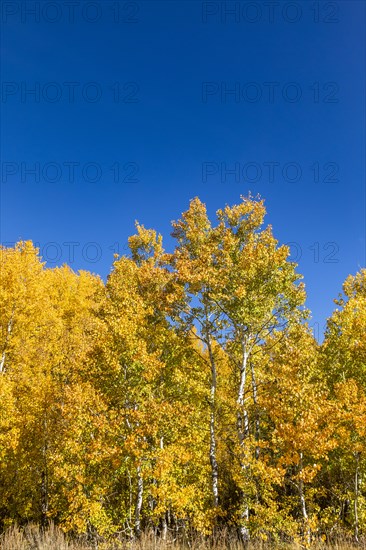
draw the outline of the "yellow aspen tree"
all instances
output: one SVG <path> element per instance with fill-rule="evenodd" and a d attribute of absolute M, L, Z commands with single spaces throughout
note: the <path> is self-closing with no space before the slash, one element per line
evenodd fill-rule
<path fill-rule="evenodd" d="M 49 379 L 44 373 L 45 365 L 48 354 L 47 334 L 51 327 L 48 297 L 43 284 L 43 265 L 36 249 L 31 242 L 19 242 L 12 248 L 1 248 L 0 292 L 1 326 L 0 364 L 1 370 L 1 382 L 7 390 L 11 392 L 13 404 L 13 413 L 8 422 L 10 431 L 15 437 L 3 456 L 1 471 L 3 495 L 2 500 L 9 522 L 23 516 L 38 521 L 45 521 L 48 505 L 46 491 L 46 449 L 44 405 L 49 399 L 51 395 Z"/>
<path fill-rule="evenodd" d="M 242 481 L 241 488 L 241 500 L 238 521 L 243 541 L 249 539 L 249 525 L 250 497 L 248 493 L 249 474 L 248 440 L 251 435 L 258 441 L 260 429 L 258 416 L 249 419 L 247 406 L 248 400 L 247 388 L 249 384 L 254 402 L 258 401 L 258 389 L 252 358 L 254 348 L 262 343 L 277 329 L 285 327 L 289 320 L 303 316 L 301 308 L 305 297 L 302 285 L 297 283 L 300 277 L 296 272 L 294 264 L 287 260 L 289 253 L 288 247 L 280 246 L 272 234 L 271 227 L 262 228 L 265 212 L 263 201 L 243 197 L 241 203 L 232 207 L 228 206 L 217 212 L 218 224 L 213 228 L 208 220 L 205 207 L 197 198 L 191 201 L 189 210 L 183 214 L 182 219 L 173 223 L 173 235 L 178 242 L 172 261 L 178 277 L 185 285 L 189 296 L 188 304 L 182 312 L 184 322 L 191 326 L 198 321 L 198 334 L 210 353 L 210 341 L 208 335 L 220 345 L 227 355 L 236 373 L 236 427 L 238 442 L 238 456 Z M 211 387 L 215 387 L 217 374 L 211 357 Z M 212 461 L 213 490 L 215 494 L 216 466 Z M 210 455 L 216 446 L 211 443 Z"/>
<path fill-rule="evenodd" d="M 19 243 L 12 249 L 2 249 L 1 280 L 0 286 L 3 327 L 2 356 L 2 377 L 11 388 L 12 400 L 15 404 L 10 424 L 12 432 L 17 435 L 16 445 L 10 446 L 4 462 L 4 488 L 7 493 L 7 506 L 9 518 L 15 520 L 21 518 L 45 523 L 51 518 L 59 518 L 67 515 L 67 509 L 55 510 L 54 502 L 58 501 L 62 483 L 61 473 L 65 458 L 65 450 L 69 445 L 65 423 L 68 391 L 75 389 L 87 371 L 86 362 L 96 333 L 92 313 L 96 301 L 94 297 L 101 289 L 101 280 L 87 273 L 78 275 L 66 267 L 54 270 L 45 269 L 36 249 L 32 243 Z M 69 420 L 78 421 L 74 414 Z M 72 480 L 68 479 L 69 487 Z"/>
<path fill-rule="evenodd" d="M 121 459 L 125 468 L 121 473 L 126 488 L 124 492 L 125 526 L 137 535 L 152 522 L 157 530 L 166 536 L 168 526 L 177 528 L 188 523 L 202 530 L 206 530 L 211 503 L 207 501 L 206 483 L 208 462 L 201 457 L 207 436 L 202 421 L 206 411 L 204 372 L 202 368 L 203 354 L 191 337 L 178 330 L 173 321 L 177 302 L 182 301 L 182 290 L 167 264 L 160 235 L 137 224 L 137 233 L 129 239 L 132 258 L 123 257 L 116 260 L 106 286 L 106 302 L 102 312 L 108 336 L 102 358 L 110 375 L 108 384 L 112 384 L 111 398 L 114 406 L 119 412 Z"/>
<path fill-rule="evenodd" d="M 201 342 L 207 351 L 206 360 L 210 373 L 209 391 L 210 417 L 209 423 L 210 435 L 209 453 L 211 468 L 211 480 L 212 502 L 214 509 L 218 509 L 219 503 L 219 469 L 217 459 L 216 412 L 216 400 L 218 369 L 215 347 L 215 338 L 220 336 L 220 322 L 221 312 L 215 303 L 211 300 L 212 284 L 213 257 L 217 242 L 215 233 L 208 218 L 205 206 L 197 198 L 191 201 L 189 210 L 182 215 L 182 219 L 173 223 L 174 230 L 172 235 L 176 238 L 178 243 L 175 251 L 170 260 L 175 270 L 178 282 L 185 291 L 185 300 L 178 303 L 176 312 L 181 327 L 194 338 Z"/>
<path fill-rule="evenodd" d="M 334 521 L 335 525 L 341 521 L 345 530 L 352 530 L 356 541 L 358 542 L 362 524 L 366 521 L 366 495 L 362 488 L 362 480 L 365 476 L 366 459 L 365 444 L 365 425 L 366 375 L 366 269 L 362 269 L 355 275 L 348 276 L 343 285 L 343 292 L 335 302 L 337 307 L 328 321 L 324 341 L 322 345 L 322 368 L 321 373 L 327 384 L 333 400 L 338 426 L 336 431 L 337 447 L 334 451 L 329 469 L 329 491 L 337 496 L 336 508 L 340 511 Z"/>
<path fill-rule="evenodd" d="M 285 331 L 285 337 L 278 341 L 278 335 L 274 334 L 267 342 L 263 350 L 266 367 L 266 374 L 264 380 L 264 389 L 261 396 L 261 406 L 266 418 L 267 427 L 266 442 L 268 457 L 274 469 L 280 476 L 276 483 L 286 489 L 289 506 L 285 507 L 286 513 L 291 515 L 297 522 L 299 530 L 288 533 L 293 535 L 300 534 L 305 544 L 310 544 L 313 533 L 317 533 L 319 521 L 319 508 L 316 501 L 317 491 L 317 476 L 328 459 L 330 451 L 334 448 L 334 426 L 333 409 L 329 401 L 326 389 L 317 376 L 318 346 L 307 324 L 293 324 Z"/>

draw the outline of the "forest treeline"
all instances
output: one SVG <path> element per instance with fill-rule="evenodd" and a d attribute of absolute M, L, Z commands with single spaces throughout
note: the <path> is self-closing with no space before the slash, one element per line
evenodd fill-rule
<path fill-rule="evenodd" d="M 163 539 L 170 533 L 211 533 L 223 528 L 238 534 L 243 541 L 259 538 L 267 541 L 324 539 L 344 533 L 359 539 L 366 519 L 364 474 L 366 463 L 366 269 L 346 279 L 327 326 L 323 344 L 317 342 L 310 327 L 304 286 L 286 247 L 279 244 L 266 222 L 264 201 L 248 196 L 238 204 L 218 211 L 216 220 L 211 224 L 204 205 L 197 197 L 173 225 L 174 253 L 164 252 L 161 235 L 136 223 L 136 234 L 129 238 L 130 254 L 116 257 L 106 283 L 88 271 L 73 272 L 68 266 L 47 269 L 32 242 L 19 242 L 12 248 L 1 248 L 0 320 L 0 522 L 3 530 L 12 524 L 56 522 L 64 531 L 75 533 L 122 534 L 129 538 L 150 529 Z"/>

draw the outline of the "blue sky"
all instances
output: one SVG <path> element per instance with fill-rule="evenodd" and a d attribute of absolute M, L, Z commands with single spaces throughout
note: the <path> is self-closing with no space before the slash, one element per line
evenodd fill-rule
<path fill-rule="evenodd" d="M 345 277 L 365 266 L 365 3 L 361 1 L 281 1 L 203 2 L 196 0 L 119 2 L 82 0 L 72 3 L 44 0 L 40 2 L 2 2 L 1 127 L 1 242 L 8 244 L 24 238 L 38 243 L 49 267 L 67 262 L 75 269 L 87 269 L 107 277 L 115 251 L 123 253 L 129 235 L 133 234 L 136 219 L 166 235 L 166 248 L 171 248 L 170 221 L 178 218 L 194 195 L 206 202 L 210 215 L 226 203 L 233 204 L 249 192 L 265 197 L 268 213 L 267 219 L 281 243 L 291 243 L 292 259 L 297 259 L 307 287 L 308 305 L 321 332 Z"/>

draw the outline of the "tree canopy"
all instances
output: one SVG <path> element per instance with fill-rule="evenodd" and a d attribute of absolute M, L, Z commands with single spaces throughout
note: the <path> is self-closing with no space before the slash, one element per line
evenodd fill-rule
<path fill-rule="evenodd" d="M 196 197 L 173 227 L 174 251 L 165 252 L 162 236 L 138 223 L 129 241 L 130 254 L 116 257 L 106 283 L 88 271 L 73 272 L 67 265 L 52 269 L 46 267 L 32 242 L 19 242 L 12 248 L 0 248 L 0 522 L 3 528 L 15 523 L 56 521 L 65 531 L 108 535 L 121 531 L 131 538 L 148 528 L 164 539 L 169 531 L 210 534 L 223 526 L 246 541 L 252 538 L 273 541 L 285 538 L 309 544 L 313 538 L 344 532 L 359 539 L 366 521 L 366 494 L 362 483 L 366 466 L 366 269 L 347 278 L 328 323 L 323 344 L 316 341 L 309 326 L 310 313 L 305 307 L 305 287 L 286 246 L 279 244 L 266 222 L 264 201 L 248 196 L 238 204 L 218 210 L 216 220 L 210 221 L 204 204 Z"/>

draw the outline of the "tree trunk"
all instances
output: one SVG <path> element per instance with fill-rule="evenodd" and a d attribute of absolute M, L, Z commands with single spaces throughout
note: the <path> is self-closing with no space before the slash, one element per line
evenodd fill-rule
<path fill-rule="evenodd" d="M 339 516 L 342 521 L 342 522 L 346 523 L 350 522 L 348 520 L 349 511 L 350 501 L 349 499 L 346 499 L 341 502 L 340 512 Z"/>
<path fill-rule="evenodd" d="M 160 519 L 160 527 L 161 539 L 165 541 L 167 537 L 168 527 L 168 508 L 162 515 Z M 160 449 L 163 450 L 164 448 L 164 439 L 163 435 L 160 439 Z M 165 506 L 167 506 L 167 504 L 165 501 Z"/>
<path fill-rule="evenodd" d="M 46 411 L 43 418 L 43 434 L 42 457 L 42 463 L 43 461 L 41 476 L 41 491 L 40 489 L 41 497 L 41 526 L 44 528 L 47 524 L 47 517 L 49 505 L 48 500 L 48 456 L 47 458 L 48 450 L 48 429 Z"/>
<path fill-rule="evenodd" d="M 237 400 L 238 409 L 237 416 L 237 427 L 240 446 L 243 446 L 244 439 L 249 433 L 249 424 L 247 411 L 244 407 L 244 398 L 246 378 L 247 367 L 248 355 L 244 347 L 243 359 L 241 368 L 240 373 L 240 381 Z"/>
<path fill-rule="evenodd" d="M 251 371 L 252 385 L 253 399 L 255 410 L 255 439 L 257 443 L 259 441 L 260 433 L 260 425 L 258 405 L 257 392 L 257 387 L 253 363 L 251 361 Z M 255 458 L 259 460 L 259 453 L 260 453 L 258 444 L 257 446 L 256 444 L 255 453 Z"/>
<path fill-rule="evenodd" d="M 213 506 L 216 508 L 219 502 L 218 475 L 218 465 L 216 455 L 216 443 L 215 420 L 215 401 L 217 381 L 217 376 L 216 365 L 211 346 L 210 337 L 207 341 L 211 367 L 211 377 L 210 400 L 210 452 L 209 450 L 211 468 L 212 488 Z"/>
<path fill-rule="evenodd" d="M 249 423 L 247 411 L 245 407 L 245 401 L 244 397 L 245 393 L 246 376 L 247 370 L 247 365 L 249 354 L 246 348 L 246 342 L 242 341 L 243 349 L 243 357 L 240 372 L 240 381 L 237 400 L 238 411 L 237 414 L 237 427 L 239 443 L 241 448 L 243 447 L 245 438 L 249 435 Z M 248 527 L 249 513 L 249 507 L 248 498 L 243 490 L 242 497 L 242 507 L 240 531 L 241 540 L 246 544 L 249 540 L 250 536 Z M 248 467 L 248 465 L 243 463 L 242 458 L 240 458 L 240 463 L 243 474 Z"/>
<path fill-rule="evenodd" d="M 3 350 L 0 362 L 0 373 L 5 372 L 5 366 L 6 352 L 8 344 L 8 343 L 12 329 L 13 318 L 14 310 L 8 323 L 6 336 L 3 348 Z"/>
<path fill-rule="evenodd" d="M 358 505 L 359 483 L 359 453 L 355 453 L 356 459 L 356 463 L 354 483 L 354 534 L 355 542 L 358 543 L 359 541 L 359 528 L 358 509 Z"/>
<path fill-rule="evenodd" d="M 250 539 L 250 535 L 249 528 L 247 527 L 249 519 L 249 507 L 246 505 L 244 510 L 241 515 L 241 520 L 242 518 L 243 523 L 240 527 L 240 537 L 242 541 L 246 544 L 248 543 Z"/>
<path fill-rule="evenodd" d="M 128 516 L 127 526 L 130 533 L 130 538 L 132 539 L 134 534 L 134 530 L 132 526 L 133 495 L 133 486 L 130 472 L 127 467 L 127 474 L 129 486 L 129 518 Z"/>
<path fill-rule="evenodd" d="M 141 466 L 138 466 L 137 471 L 137 493 L 136 497 L 135 516 L 135 534 L 138 538 L 141 533 L 141 512 L 143 500 L 143 479 L 141 473 Z"/>
<path fill-rule="evenodd" d="M 167 519 L 167 513 L 165 512 L 162 517 L 161 520 L 161 536 L 162 540 L 166 541 L 167 537 L 168 526 Z"/>
<path fill-rule="evenodd" d="M 42 471 L 41 476 L 41 527 L 43 528 L 47 526 L 48 501 L 48 484 L 47 473 L 46 471 Z"/>
<path fill-rule="evenodd" d="M 300 453 L 299 470 L 299 474 L 300 476 L 298 484 L 298 489 L 299 493 L 301 510 L 304 522 L 305 534 L 305 539 L 307 544 L 309 545 L 311 541 L 311 532 L 309 524 L 305 498 L 303 481 L 301 477 L 303 466 L 303 455 L 304 454 Z"/>

